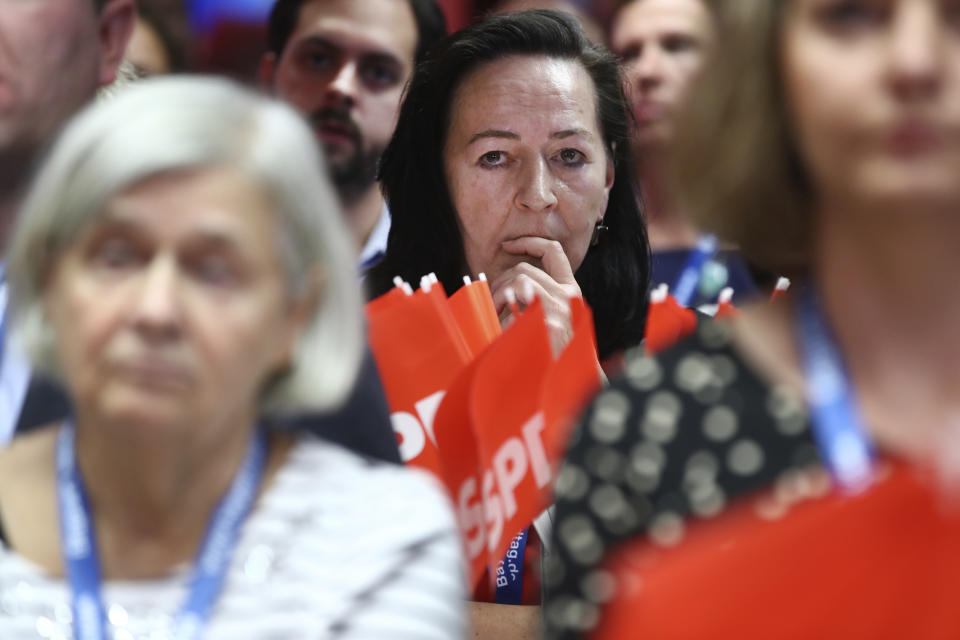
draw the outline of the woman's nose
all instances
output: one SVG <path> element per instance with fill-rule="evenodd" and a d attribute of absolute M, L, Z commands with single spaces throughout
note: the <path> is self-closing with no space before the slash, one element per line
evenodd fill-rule
<path fill-rule="evenodd" d="M 539 157 L 527 165 L 521 173 L 521 183 L 518 190 L 517 201 L 520 208 L 534 212 L 549 210 L 555 207 L 557 203 L 557 199 L 554 189 L 553 176 L 545 159 Z"/>
<path fill-rule="evenodd" d="M 140 290 L 138 291 L 133 312 L 135 327 L 153 338 L 167 338 L 179 334 L 180 322 L 179 284 L 175 260 L 169 256 L 160 255 L 155 257 L 145 270 Z"/>
<path fill-rule="evenodd" d="M 923 99 L 935 94 L 941 85 L 945 61 L 945 37 L 944 30 L 948 28 L 938 3 L 927 0 L 915 0 L 901 3 L 892 19 L 888 44 L 888 65 L 891 87 L 898 96 L 907 100 Z"/>

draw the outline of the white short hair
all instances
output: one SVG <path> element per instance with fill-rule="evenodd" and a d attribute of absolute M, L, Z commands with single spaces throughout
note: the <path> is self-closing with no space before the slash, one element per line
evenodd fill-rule
<path fill-rule="evenodd" d="M 210 77 L 168 76 L 138 82 L 111 99 L 91 105 L 70 122 L 44 162 L 26 198 L 7 255 L 11 329 L 34 366 L 57 376 L 52 331 L 44 317 L 42 297 L 50 270 L 61 253 L 77 238 L 80 231 L 99 218 L 111 197 L 145 179 L 165 172 L 213 167 L 235 168 L 264 187 L 276 204 L 280 231 L 278 241 L 288 273 L 291 295 L 299 294 L 318 267 L 323 277 L 316 312 L 295 351 L 291 369 L 269 386 L 261 400 L 264 413 L 286 414 L 334 409 L 354 386 L 363 350 L 363 322 L 353 246 L 312 131 L 290 107 L 224 79 Z"/>

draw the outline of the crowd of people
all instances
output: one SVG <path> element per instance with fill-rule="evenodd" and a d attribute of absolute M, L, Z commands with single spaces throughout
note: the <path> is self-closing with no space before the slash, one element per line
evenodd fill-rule
<path fill-rule="evenodd" d="M 625 0 L 605 32 L 569 3 L 513 2 L 451 34 L 436 0 L 275 0 L 254 88 L 213 75 L 193 75 L 163 20 L 129 0 L 0 2 L 0 639 L 287 638 L 877 637 L 956 638 L 960 620 L 948 605 L 956 580 L 937 571 L 891 576 L 864 520 L 853 520 L 864 557 L 825 551 L 807 536 L 789 547 L 769 523 L 805 527 L 825 503 L 834 524 L 870 506 L 890 528 L 931 502 L 925 562 L 938 567 L 960 559 L 956 505 L 960 451 L 960 349 L 951 294 L 959 255 L 949 230 L 960 221 L 960 10 L 952 0 Z M 430 472 L 401 463 L 383 382 L 365 338 L 364 304 L 426 275 L 450 294 L 471 280 L 485 280 L 505 331 L 529 308 L 540 307 L 554 355 L 562 354 L 575 333 L 571 299 L 582 298 L 593 312 L 595 368 L 605 383 L 574 423 L 553 486 L 553 506 L 521 538 L 522 586 L 508 599 L 490 573 L 470 584 L 457 501 Z M 644 343 L 648 300 L 661 284 L 697 313 L 694 334 L 654 356 Z M 821 606 L 795 591 L 811 587 L 798 563 L 828 577 L 855 571 L 883 606 Z M 741 565 L 761 543 L 786 550 L 765 556 L 763 580 Z M 751 626 L 759 594 L 784 612 Z M 733 294 L 737 312 L 720 320 L 708 312 Z M 915 545 L 926 533 L 894 532 L 892 544 Z M 768 301 L 778 275 L 793 281 L 787 294 Z M 917 592 L 928 594 L 928 606 L 904 605 Z M 823 524 L 811 534 L 844 537 Z"/>

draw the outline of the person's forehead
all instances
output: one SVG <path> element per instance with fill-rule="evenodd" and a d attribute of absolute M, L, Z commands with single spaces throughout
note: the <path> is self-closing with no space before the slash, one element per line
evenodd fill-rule
<path fill-rule="evenodd" d="M 261 183 L 239 170 L 229 167 L 212 166 L 171 171 L 149 176 L 122 190 L 109 199 L 104 208 L 103 223 L 121 223 L 172 237 L 186 234 L 219 235 L 226 237 L 263 237 L 263 228 L 274 216 L 274 208 Z M 165 211 L 163 216 L 156 215 L 158 211 Z"/>
<path fill-rule="evenodd" d="M 709 10 L 701 0 L 636 0 L 620 10 L 615 19 L 611 36 L 612 45 L 615 49 L 634 39 L 654 36 L 667 32 L 683 33 L 691 35 L 706 34 L 711 26 Z"/>
<path fill-rule="evenodd" d="M 509 129 L 525 123 L 550 128 L 570 129 L 581 128 L 595 133 L 597 128 L 595 91 L 592 79 L 582 65 L 574 61 L 535 56 L 511 56 L 484 65 L 468 76 L 458 89 L 452 107 L 452 120 L 458 122 L 464 135 L 473 136 L 476 128 Z"/>
<path fill-rule="evenodd" d="M 362 52 L 366 51 L 392 54 L 401 61 L 412 64 L 418 38 L 417 27 L 410 3 L 406 0 L 310 0 L 303 5 L 292 38 L 293 42 L 319 36 L 338 45 Z"/>
<path fill-rule="evenodd" d="M 93 0 L 25 0 L 13 0 L 18 6 L 13 10 L 8 11 L 4 6 L 4 1 L 0 0 L 0 12 L 6 12 L 5 20 L 23 20 L 23 27 L 39 33 L 45 31 L 50 32 L 57 31 L 61 38 L 66 31 L 87 31 L 90 24 L 94 23 L 97 17 L 98 11 Z"/>

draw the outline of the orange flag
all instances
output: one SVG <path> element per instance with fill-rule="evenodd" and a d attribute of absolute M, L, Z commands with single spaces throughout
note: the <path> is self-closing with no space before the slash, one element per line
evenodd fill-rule
<path fill-rule="evenodd" d="M 472 283 L 467 275 L 464 285 L 449 298 L 448 302 L 459 329 L 472 355 L 476 356 L 501 334 L 501 328 L 488 283 L 484 277 Z"/>
<path fill-rule="evenodd" d="M 789 279 L 784 277 L 780 277 L 777 282 L 770 298 L 770 302 L 773 302 L 784 296 L 786 292 L 789 288 L 791 283 Z"/>
<path fill-rule="evenodd" d="M 479 464 L 485 479 L 492 475 L 496 488 L 488 508 L 494 522 L 488 530 L 488 565 L 495 566 L 504 555 L 512 538 L 530 523 L 550 502 L 543 499 L 548 494 L 552 473 L 543 443 L 544 417 L 541 404 L 541 390 L 550 366 L 554 361 L 543 310 L 539 298 L 523 312 L 499 339 L 487 349 L 477 366 L 469 403 L 469 413 L 477 443 Z"/>
<path fill-rule="evenodd" d="M 597 366 L 597 347 L 592 313 L 583 298 L 575 298 L 570 301 L 572 326 L 574 331 L 573 337 L 555 363 L 551 365 L 543 385 L 541 402 L 544 412 L 545 421 L 548 428 L 544 433 L 544 446 L 554 471 L 565 454 L 575 422 L 589 400 L 600 388 L 601 380 Z"/>
<path fill-rule="evenodd" d="M 398 438 L 401 457 L 404 462 L 423 467 L 439 474 L 439 464 L 433 427 L 434 415 L 448 386 L 471 359 L 470 352 L 457 326 L 440 284 L 434 284 L 428 292 L 420 290 L 411 295 L 388 293 L 390 300 L 377 299 L 367 304 L 369 342 L 381 376 L 391 413 L 392 426 Z"/>
<path fill-rule="evenodd" d="M 478 359 L 462 370 L 450 386 L 437 411 L 434 424 L 438 449 L 443 452 L 439 460 L 441 478 L 448 490 L 453 501 L 469 567 L 468 584 L 472 589 L 487 565 L 487 555 L 488 529 L 497 515 L 489 510 L 493 500 L 491 494 L 496 489 L 492 473 L 484 476 L 480 469 L 479 454 L 475 435 L 469 416 L 470 396 Z"/>
<path fill-rule="evenodd" d="M 733 292 L 732 288 L 727 287 L 720 292 L 718 299 L 717 309 L 714 317 L 718 319 L 727 319 L 735 317 L 741 313 L 732 303 Z"/>
<path fill-rule="evenodd" d="M 904 464 L 894 462 L 891 473 L 865 493 L 854 496 L 832 494 L 795 503 L 778 502 L 775 491 L 747 498 L 715 521 L 693 521 L 678 547 L 657 549 L 647 542 L 632 543 L 607 560 L 620 594 L 602 610 L 600 628 L 590 637 L 606 639 L 655 638 L 689 639 L 716 638 L 799 640 L 813 638 L 843 638 L 847 640 L 960 639 L 960 510 L 948 504 L 930 477 Z"/>
<path fill-rule="evenodd" d="M 669 294 L 665 284 L 651 293 L 645 328 L 645 348 L 648 354 L 656 354 L 672 346 L 694 332 L 696 328 L 696 314 L 691 310 L 681 305 Z"/>
<path fill-rule="evenodd" d="M 554 361 L 541 305 L 538 300 L 517 317 L 516 321 L 454 381 L 436 413 L 435 427 L 443 477 L 454 500 L 470 567 L 470 584 L 475 584 L 487 567 L 496 567 L 516 533 L 524 528 L 551 503 L 552 479 L 563 453 L 573 421 L 591 393 L 600 385 L 591 312 L 581 299 L 570 301 L 574 334 L 564 352 Z"/>

